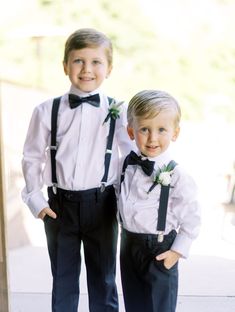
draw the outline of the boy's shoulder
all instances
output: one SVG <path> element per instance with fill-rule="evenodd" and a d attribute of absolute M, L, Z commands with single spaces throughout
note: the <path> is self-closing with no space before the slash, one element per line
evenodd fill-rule
<path fill-rule="evenodd" d="M 51 116 L 53 103 L 54 97 L 50 97 L 34 107 L 33 110 L 32 115 L 34 119 L 45 123 L 49 125 L 51 122 Z M 63 95 L 62 96 L 63 98 Z"/>
<path fill-rule="evenodd" d="M 50 97 L 46 99 L 35 107 L 35 109 L 40 110 L 51 110 L 53 102 L 56 98 L 59 98 L 60 100 L 64 98 L 63 97 L 66 95 L 64 93 L 63 95 L 53 96 L 55 97 Z"/>
<path fill-rule="evenodd" d="M 187 168 L 180 163 L 181 162 L 176 161 L 175 160 L 176 164 L 174 168 L 174 171 L 177 172 L 178 175 L 186 176 L 190 176 L 190 173 Z"/>
<path fill-rule="evenodd" d="M 179 163 L 178 162 L 173 171 L 172 180 L 172 184 L 187 184 L 192 186 L 192 185 L 196 186 L 196 184 L 195 180 L 193 176 L 189 171 L 189 170 Z"/>

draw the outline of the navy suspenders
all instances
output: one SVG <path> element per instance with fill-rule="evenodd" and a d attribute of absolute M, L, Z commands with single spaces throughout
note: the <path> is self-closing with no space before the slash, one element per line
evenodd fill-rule
<path fill-rule="evenodd" d="M 115 119 L 111 117 L 110 120 L 110 124 L 109 133 L 107 141 L 105 157 L 104 165 L 105 169 L 104 175 L 101 181 L 101 191 L 104 191 L 107 181 L 111 158 L 112 152 L 112 148 L 113 140 L 115 129 L 116 119 Z M 108 96 L 109 105 L 112 103 L 113 99 L 109 97 Z"/>
<path fill-rule="evenodd" d="M 51 162 L 51 168 L 52 186 L 54 194 L 56 194 L 57 181 L 56 170 L 56 160 L 55 160 L 57 149 L 56 137 L 57 135 L 57 123 L 58 113 L 61 97 L 58 97 L 53 100 L 53 103 L 51 117 L 51 144 L 50 148 Z"/>
<path fill-rule="evenodd" d="M 158 214 L 157 231 L 158 238 L 158 242 L 162 242 L 164 239 L 164 234 L 166 223 L 167 210 L 168 204 L 169 194 L 170 184 L 166 186 L 165 185 L 161 185 L 160 197 Z M 123 182 L 126 168 L 127 168 L 128 162 L 128 156 L 127 156 L 124 161 L 122 171 L 121 177 L 120 184 Z M 177 164 L 174 160 L 171 160 L 167 166 L 171 166 L 172 170 L 174 169 Z M 121 220 L 121 217 L 119 213 L 120 218 Z M 121 185 L 120 188 L 121 190 Z"/>
<path fill-rule="evenodd" d="M 51 117 L 51 143 L 50 147 L 51 163 L 51 170 L 52 186 L 54 194 L 56 194 L 57 183 L 56 166 L 56 158 L 55 160 L 57 149 L 56 139 L 57 133 L 57 125 L 58 113 L 61 97 L 56 97 L 53 101 Z M 105 157 L 104 164 L 105 170 L 104 175 L 101 181 L 101 191 L 104 191 L 107 182 L 110 164 L 112 152 L 112 147 L 116 121 L 115 119 L 111 118 L 110 121 L 110 126 L 109 133 L 107 141 Z M 110 105 L 113 100 L 112 98 L 108 97 L 109 105 Z"/>

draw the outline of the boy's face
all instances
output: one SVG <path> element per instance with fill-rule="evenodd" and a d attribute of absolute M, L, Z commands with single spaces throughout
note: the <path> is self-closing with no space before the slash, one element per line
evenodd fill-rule
<path fill-rule="evenodd" d="M 104 79 L 108 77 L 113 67 L 108 64 L 106 52 L 104 46 L 100 46 L 96 48 L 87 48 L 76 50 L 72 50 L 69 54 L 67 63 L 63 63 L 64 67 L 65 74 L 68 75 L 71 82 L 74 86 L 83 92 L 91 92 L 98 88 L 102 83 Z"/>
<path fill-rule="evenodd" d="M 179 132 L 179 127 L 175 127 L 174 113 L 170 111 L 161 111 L 156 117 L 149 119 L 140 119 L 134 118 L 132 126 L 128 126 L 127 130 L 129 135 L 131 139 L 136 141 L 136 145 L 142 154 L 148 157 L 155 157 L 159 155 L 165 151 L 169 146 L 171 141 L 175 141 L 177 139 Z"/>

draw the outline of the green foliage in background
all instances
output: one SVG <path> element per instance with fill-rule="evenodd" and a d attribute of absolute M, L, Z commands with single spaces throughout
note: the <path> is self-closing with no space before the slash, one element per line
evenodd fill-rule
<path fill-rule="evenodd" d="M 196 2 L 192 0 L 176 0 L 172 2 L 165 0 L 148 1 L 151 3 L 155 2 L 154 11 L 151 16 L 147 14 L 141 4 L 149 2 L 137 0 L 121 0 L 117 1 L 103 0 L 88 0 L 84 1 L 68 0 L 21 0 L 19 5 L 15 7 L 14 16 L 5 19 L 1 12 L 0 46 L 1 50 L 1 78 L 26 85 L 46 89 L 58 95 L 68 90 L 69 82 L 63 72 L 62 63 L 64 43 L 68 35 L 75 30 L 82 27 L 94 27 L 104 32 L 112 39 L 114 46 L 114 66 L 112 74 L 105 84 L 105 88 L 108 94 L 119 99 L 129 100 L 135 93 L 143 89 L 157 88 L 166 90 L 178 99 L 183 109 L 184 118 L 193 120 L 205 118 L 209 115 L 214 115 L 227 121 L 234 122 L 235 118 L 235 43 L 234 39 L 235 19 L 235 6 L 234 1 L 210 0 Z M 168 9 L 164 11 L 162 6 L 168 1 Z M 201 11 L 195 9 L 201 5 Z M 180 14 L 181 10 L 188 14 Z"/>

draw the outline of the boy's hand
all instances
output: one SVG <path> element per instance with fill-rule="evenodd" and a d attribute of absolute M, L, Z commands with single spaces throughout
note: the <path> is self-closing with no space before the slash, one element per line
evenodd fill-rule
<path fill-rule="evenodd" d="M 57 215 L 56 214 L 51 208 L 47 207 L 43 209 L 42 209 L 38 215 L 38 219 L 39 218 L 43 220 L 46 215 L 47 215 L 52 218 L 55 219 L 56 219 Z"/>
<path fill-rule="evenodd" d="M 168 269 L 172 268 L 174 266 L 181 256 L 182 255 L 177 252 L 172 250 L 169 250 L 165 252 L 156 256 L 156 260 L 159 261 L 164 260 L 164 266 Z"/>

